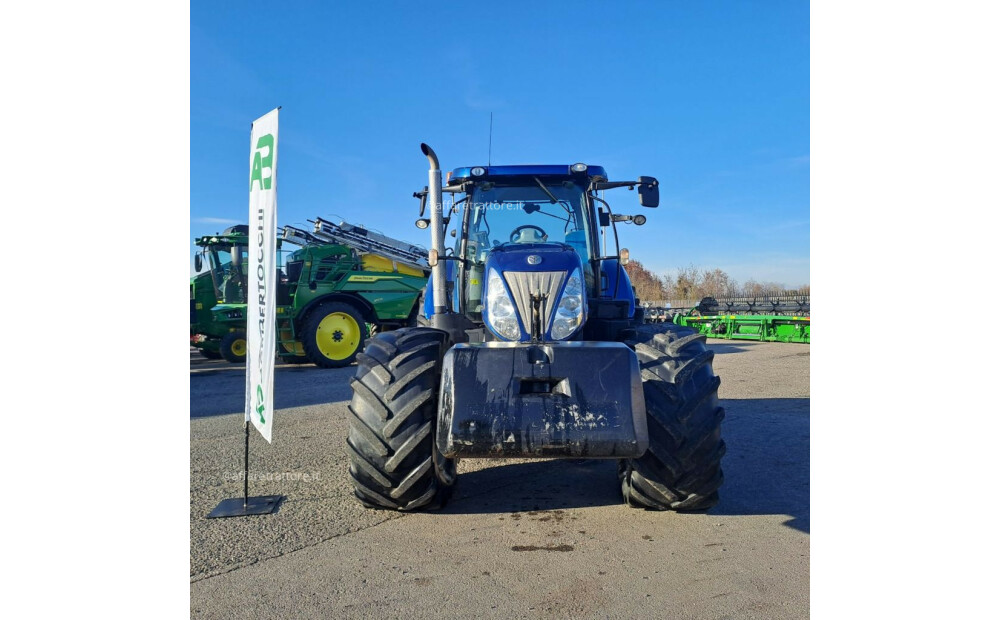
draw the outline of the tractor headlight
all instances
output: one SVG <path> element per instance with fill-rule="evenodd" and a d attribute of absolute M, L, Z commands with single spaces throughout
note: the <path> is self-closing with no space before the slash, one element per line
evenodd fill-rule
<path fill-rule="evenodd" d="M 556 340 L 563 340 L 569 337 L 579 329 L 583 323 L 584 308 L 583 285 L 580 269 L 575 269 L 568 279 L 556 310 L 550 333 L 552 338 Z"/>
<path fill-rule="evenodd" d="M 512 301 L 501 278 L 495 270 L 490 268 L 487 283 L 487 302 L 486 315 L 487 323 L 498 336 L 507 340 L 514 341 L 520 340 L 521 332 L 516 311 Z"/>

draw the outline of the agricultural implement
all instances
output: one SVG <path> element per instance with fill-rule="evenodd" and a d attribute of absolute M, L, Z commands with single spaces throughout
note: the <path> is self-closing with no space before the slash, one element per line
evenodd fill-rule
<path fill-rule="evenodd" d="M 336 225 L 317 217 L 314 231 L 305 231 L 289 226 L 284 227 L 279 240 L 279 265 L 276 314 L 277 354 L 285 361 L 293 363 L 313 363 L 324 368 L 351 365 L 368 335 L 374 331 L 391 329 L 414 323 L 419 309 L 419 298 L 428 276 L 425 249 L 349 224 Z M 246 276 L 242 269 L 246 252 L 246 233 L 245 226 L 227 230 L 232 235 L 217 235 L 196 240 L 211 267 L 192 279 L 192 343 L 207 357 L 222 357 L 232 362 L 244 362 L 246 351 Z M 281 249 L 283 243 L 299 247 L 290 253 Z M 196 272 L 206 262 L 196 254 Z"/>
<path fill-rule="evenodd" d="M 684 326 L 645 324 L 626 271 L 627 249 L 604 256 L 600 233 L 610 227 L 617 247 L 616 221 L 642 225 L 645 216 L 615 215 L 600 194 L 615 188 L 637 189 L 641 206 L 658 207 L 658 182 L 652 177 L 613 182 L 599 165 L 478 166 L 453 169 L 443 186 L 437 156 L 428 145 L 420 146 L 430 165 L 428 187 L 414 195 L 421 199 L 419 228 L 430 229 L 431 243 L 427 261 L 433 270 L 425 292 L 425 325 L 377 334 L 357 358 L 348 439 L 351 479 L 356 498 L 366 507 L 409 511 L 444 506 L 456 483 L 458 458 L 595 458 L 616 460 L 623 499 L 629 506 L 657 510 L 701 510 L 716 504 L 722 480 L 721 459 L 725 451 L 720 429 L 724 413 L 717 400 L 718 381 L 704 336 Z M 450 249 L 443 244 L 450 226 L 456 240 Z M 450 195 L 453 203 L 445 208 L 441 197 Z"/>
<path fill-rule="evenodd" d="M 805 298 L 787 300 L 769 299 L 758 305 L 756 298 L 747 302 L 736 300 L 718 302 L 712 298 L 705 298 L 693 309 L 686 314 L 679 314 L 673 318 L 676 324 L 691 328 L 708 337 L 742 340 L 804 343 L 810 343 L 810 316 L 797 316 L 796 312 L 809 315 L 809 302 Z M 734 309 L 752 312 L 759 308 L 769 309 L 774 314 L 730 314 Z M 720 313 L 720 306 L 725 306 L 725 310 Z"/>

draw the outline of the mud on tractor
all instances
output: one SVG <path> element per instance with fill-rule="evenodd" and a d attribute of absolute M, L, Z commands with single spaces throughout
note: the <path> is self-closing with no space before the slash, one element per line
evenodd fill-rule
<path fill-rule="evenodd" d="M 430 165 L 428 186 L 421 193 L 420 228 L 430 228 L 432 275 L 425 294 L 424 325 L 376 335 L 357 359 L 359 367 L 353 379 L 348 447 L 354 496 L 366 507 L 408 511 L 442 507 L 456 485 L 459 458 L 539 458 L 616 459 L 625 504 L 655 510 L 701 510 L 715 505 L 723 478 L 721 424 L 724 414 L 717 397 L 719 383 L 704 336 L 680 325 L 643 323 L 626 270 L 627 249 L 606 257 L 601 248 L 602 231 L 615 233 L 614 222 L 642 223 L 646 217 L 615 215 L 599 193 L 616 188 L 637 189 L 641 206 L 658 207 L 658 181 L 650 176 L 633 181 L 609 181 L 603 167 L 588 165 L 479 166 L 454 169 L 443 186 L 437 156 L 428 145 L 420 146 Z M 455 246 L 444 248 L 449 226 Z M 451 194 L 453 204 L 443 207 L 442 194 Z"/>

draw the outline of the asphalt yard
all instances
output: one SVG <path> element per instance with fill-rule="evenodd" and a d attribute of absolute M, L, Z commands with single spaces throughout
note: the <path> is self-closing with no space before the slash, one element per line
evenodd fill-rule
<path fill-rule="evenodd" d="M 221 500 L 242 495 L 244 367 L 205 359 L 191 351 L 191 611 L 193 617 L 448 618 L 572 617 L 577 618 L 803 618 L 809 615 L 809 345 L 709 340 L 726 417 L 723 423 L 725 480 L 718 505 L 703 513 L 648 512 L 623 506 L 613 460 L 462 460 L 457 492 L 444 510 L 425 514 L 367 510 L 354 499 L 349 482 L 346 445 L 350 378 L 356 368 L 331 369 L 279 364 L 276 370 L 274 442 L 268 445 L 252 430 L 250 450 L 250 495 L 280 494 L 286 497 L 275 515 L 227 519 L 204 518 Z"/>

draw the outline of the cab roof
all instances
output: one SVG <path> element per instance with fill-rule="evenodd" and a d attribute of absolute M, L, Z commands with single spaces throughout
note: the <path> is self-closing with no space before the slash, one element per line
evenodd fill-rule
<path fill-rule="evenodd" d="M 506 166 L 473 166 L 457 168 L 448 173 L 446 184 L 449 184 L 456 180 L 475 179 L 522 176 L 545 176 L 549 177 L 558 176 L 571 179 L 576 178 L 592 180 L 596 179 L 607 180 L 607 175 L 602 166 L 588 166 L 584 172 L 575 172 L 571 170 L 571 165 L 508 165 Z M 480 168 L 485 172 L 479 175 L 473 175 L 472 170 Z"/>

